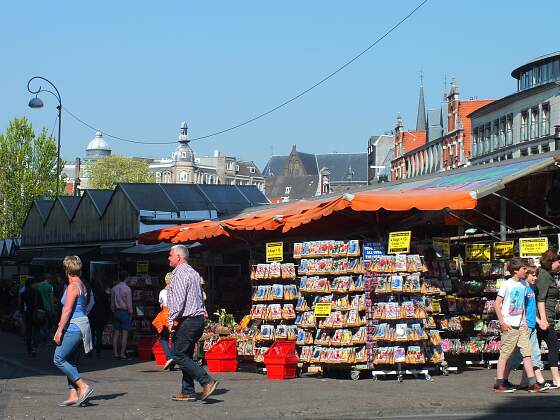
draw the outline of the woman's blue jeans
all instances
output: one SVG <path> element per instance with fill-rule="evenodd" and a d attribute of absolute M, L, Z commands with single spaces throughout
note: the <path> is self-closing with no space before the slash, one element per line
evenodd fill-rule
<path fill-rule="evenodd" d="M 80 355 L 82 340 L 82 335 L 80 331 L 65 331 L 63 334 L 62 342 L 56 349 L 54 355 L 54 364 L 67 376 L 69 388 L 76 388 L 75 382 L 81 378 L 77 368 Z"/>

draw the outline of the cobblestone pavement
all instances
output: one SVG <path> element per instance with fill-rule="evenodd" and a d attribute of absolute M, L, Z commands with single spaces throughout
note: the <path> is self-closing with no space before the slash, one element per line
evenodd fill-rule
<path fill-rule="evenodd" d="M 195 418 L 204 419 L 311 418 L 452 418 L 457 419 L 526 418 L 530 415 L 538 415 L 539 419 L 553 418 L 558 419 L 560 415 L 560 391 L 551 391 L 545 394 L 529 394 L 520 390 L 513 394 L 495 394 L 491 389 L 495 370 L 475 369 L 448 376 L 434 376 L 432 381 L 410 378 L 401 383 L 393 379 L 373 381 L 371 377 L 358 380 L 306 377 L 284 381 L 270 381 L 264 376 L 249 372 L 242 372 L 214 375 L 220 382 L 219 390 L 206 402 L 175 402 L 170 400 L 171 395 L 179 391 L 180 372 L 163 372 L 154 362 L 114 361 L 106 351 L 102 360 L 84 358 L 81 364 L 81 371 L 85 379 L 94 385 L 95 395 L 87 407 L 63 408 L 57 406 L 57 402 L 64 399 L 66 390 L 65 378 L 52 366 L 52 347 L 43 348 L 37 358 L 31 359 L 24 354 L 22 338 L 0 333 L 0 417 L 14 419 L 46 418 L 149 419 Z M 519 372 L 512 377 L 514 382 L 519 380 Z"/>

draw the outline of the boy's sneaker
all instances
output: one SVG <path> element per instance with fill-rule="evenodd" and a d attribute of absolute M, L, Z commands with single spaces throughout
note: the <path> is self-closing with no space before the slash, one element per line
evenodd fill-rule
<path fill-rule="evenodd" d="M 500 393 L 512 393 L 516 391 L 516 388 L 512 386 L 509 382 L 504 382 L 503 384 L 497 385 L 494 386 L 494 391 Z"/>
<path fill-rule="evenodd" d="M 546 391 L 539 383 L 535 383 L 535 384 L 528 387 L 527 390 L 528 392 L 533 393 L 544 392 Z"/>

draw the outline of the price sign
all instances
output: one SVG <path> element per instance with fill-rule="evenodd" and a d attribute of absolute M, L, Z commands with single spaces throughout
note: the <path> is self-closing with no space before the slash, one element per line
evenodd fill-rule
<path fill-rule="evenodd" d="M 363 260 L 366 261 L 371 261 L 374 257 L 379 256 L 383 256 L 384 254 L 384 249 L 383 245 L 379 242 L 363 242 Z"/>
<path fill-rule="evenodd" d="M 548 250 L 548 238 L 519 238 L 519 247 L 520 257 L 530 257 L 541 256 L 544 252 Z"/>
<path fill-rule="evenodd" d="M 471 262 L 491 262 L 491 244 L 466 244 L 466 261 Z"/>
<path fill-rule="evenodd" d="M 149 262 L 147 261 L 137 261 L 136 268 L 136 273 L 139 274 L 147 274 L 149 269 Z"/>
<path fill-rule="evenodd" d="M 509 258 L 513 257 L 514 253 L 514 241 L 506 241 L 502 242 L 493 242 L 493 249 L 494 259 L 502 259 Z"/>
<path fill-rule="evenodd" d="M 441 238 L 433 238 L 433 247 L 436 252 L 437 253 L 442 256 L 449 258 L 451 253 L 450 250 L 450 241 L 449 239 Z"/>
<path fill-rule="evenodd" d="M 315 304 L 314 309 L 314 316 L 317 317 L 326 317 L 330 315 L 332 307 L 331 308 L 331 303 L 324 302 L 320 302 Z"/>
<path fill-rule="evenodd" d="M 269 243 L 266 243 L 266 262 L 282 262 L 283 260 L 283 242 L 273 242 Z"/>
<path fill-rule="evenodd" d="M 391 232 L 389 236 L 388 254 L 395 254 L 410 253 L 411 231 L 402 231 L 400 232 Z"/>

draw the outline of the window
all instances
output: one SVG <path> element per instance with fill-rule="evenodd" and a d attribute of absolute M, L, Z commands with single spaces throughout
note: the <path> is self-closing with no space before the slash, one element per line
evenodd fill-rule
<path fill-rule="evenodd" d="M 507 159 L 513 159 L 513 153 L 509 153 L 508 155 L 507 153 Z"/>
<path fill-rule="evenodd" d="M 163 183 L 170 183 L 171 181 L 171 172 L 164 172 L 163 175 Z"/>
<path fill-rule="evenodd" d="M 528 156 L 528 149 L 526 148 L 522 148 L 524 149 L 520 149 L 520 156 Z"/>
<path fill-rule="evenodd" d="M 513 124 L 513 114 L 509 114 L 506 118 L 506 145 L 510 145 L 513 144 L 512 130 Z"/>
<path fill-rule="evenodd" d="M 239 172 L 240 168 L 239 165 L 235 165 L 235 168 L 236 172 Z"/>
<path fill-rule="evenodd" d="M 539 116 L 538 108 L 533 108 L 531 109 L 530 122 L 530 139 L 534 139 L 538 137 L 538 114 Z"/>
<path fill-rule="evenodd" d="M 506 122 L 506 118 L 504 117 L 499 120 L 499 131 L 498 148 L 502 148 L 506 145 L 505 140 Z"/>
<path fill-rule="evenodd" d="M 548 153 L 550 151 L 550 147 L 548 143 L 541 145 L 541 149 L 542 153 Z"/>
<path fill-rule="evenodd" d="M 179 181 L 182 182 L 187 182 L 187 172 L 185 171 L 181 171 L 179 175 Z"/>
<path fill-rule="evenodd" d="M 520 135 L 520 141 L 524 141 L 528 140 L 528 111 L 522 111 L 521 114 Z"/>
<path fill-rule="evenodd" d="M 291 190 L 291 186 L 286 186 L 285 189 L 285 194 L 290 194 Z"/>
<path fill-rule="evenodd" d="M 187 153 L 185 152 L 181 152 L 181 156 L 182 158 L 186 158 L 187 157 Z"/>
<path fill-rule="evenodd" d="M 541 136 L 546 136 L 550 135 L 550 107 L 548 103 L 542 105 L 541 124 Z"/>
<path fill-rule="evenodd" d="M 539 154 L 539 147 L 537 146 L 532 146 L 531 149 L 531 154 L 534 155 Z"/>
<path fill-rule="evenodd" d="M 156 175 L 156 182 L 159 182 L 157 183 L 161 182 L 161 176 L 162 176 L 161 172 L 156 172 L 155 177 Z"/>
<path fill-rule="evenodd" d="M 227 162 L 226 170 L 231 171 L 233 171 L 234 167 L 234 162 L 232 161 L 228 161 L 230 162 Z"/>
<path fill-rule="evenodd" d="M 476 128 L 473 130 L 472 137 L 472 142 L 471 151 L 472 157 L 476 157 L 477 156 L 478 136 L 478 128 Z"/>
<path fill-rule="evenodd" d="M 492 124 L 491 145 L 490 147 L 492 151 L 497 149 L 499 147 L 498 144 L 499 123 L 499 120 L 495 120 Z"/>
<path fill-rule="evenodd" d="M 491 149 L 490 148 L 491 128 L 491 127 L 490 123 L 489 123 L 485 125 L 484 132 L 484 153 L 489 153 Z"/>
<path fill-rule="evenodd" d="M 251 167 L 253 166 L 249 167 L 249 169 L 250 173 L 254 174 L 256 171 L 255 167 Z"/>

